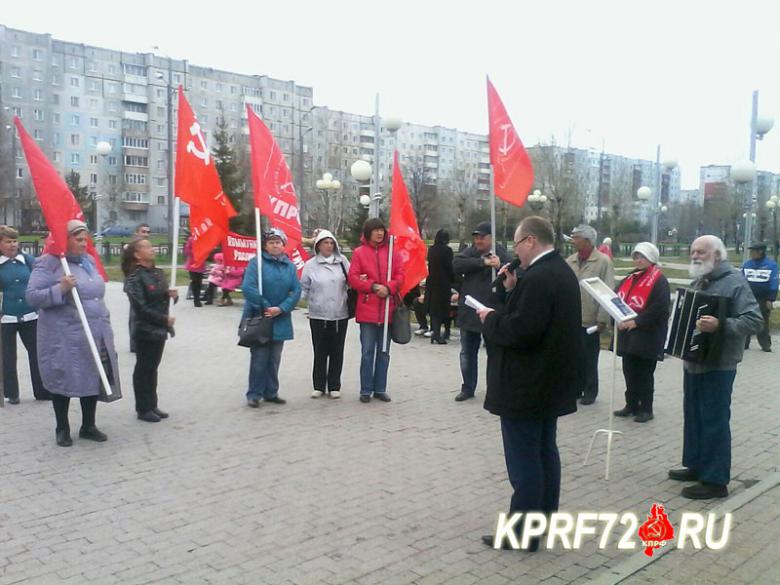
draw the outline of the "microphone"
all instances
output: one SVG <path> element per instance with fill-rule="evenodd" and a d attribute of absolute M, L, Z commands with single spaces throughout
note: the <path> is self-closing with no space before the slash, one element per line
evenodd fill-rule
<path fill-rule="evenodd" d="M 521 264 L 520 258 L 516 258 L 510 262 L 507 268 L 507 272 L 512 272 L 516 270 Z M 494 281 L 491 283 L 490 288 L 495 288 L 499 283 L 503 282 L 506 278 L 506 272 L 496 277 Z"/>

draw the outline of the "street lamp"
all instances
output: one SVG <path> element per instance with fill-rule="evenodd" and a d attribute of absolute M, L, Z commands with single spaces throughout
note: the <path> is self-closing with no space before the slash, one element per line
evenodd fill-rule
<path fill-rule="evenodd" d="M 658 214 L 663 202 L 661 201 L 662 181 L 663 170 L 669 172 L 676 168 L 678 163 L 675 158 L 667 158 L 661 163 L 661 145 L 657 145 L 656 162 L 656 175 L 654 199 L 651 206 L 652 217 L 651 220 L 651 241 L 654 245 L 657 244 L 658 226 L 659 219 Z"/>
<path fill-rule="evenodd" d="M 741 161 L 731 166 L 730 171 L 730 177 L 736 184 L 738 194 L 741 194 L 744 185 L 753 181 L 756 173 L 754 162 L 749 161 Z M 750 244 L 748 239 L 750 235 L 748 226 L 752 219 L 752 215 L 749 221 L 747 213 L 742 215 L 745 220 L 743 224 L 742 236 L 744 241 L 743 252 L 747 252 Z M 742 196 L 747 200 L 743 204 L 744 210 L 749 211 L 751 207 L 747 201 L 750 198 Z M 735 242 L 738 250 L 739 243 Z"/>
<path fill-rule="evenodd" d="M 539 189 L 535 189 L 531 195 L 529 195 L 528 200 L 531 205 L 532 209 L 536 212 L 542 209 L 548 200 L 546 196 Z"/>
<path fill-rule="evenodd" d="M 94 223 L 93 227 L 96 234 L 100 236 L 101 232 L 99 206 L 99 201 L 103 196 L 99 193 L 100 185 L 98 184 L 97 190 L 99 191 L 94 194 L 93 199 Z M 104 162 L 106 157 L 112 150 L 112 147 L 110 143 L 106 141 L 99 141 L 96 146 L 95 149 L 98 155 L 100 155 Z M 104 163 L 103 167 L 105 167 Z"/>
<path fill-rule="evenodd" d="M 381 195 L 378 191 L 380 187 L 380 162 L 379 153 L 381 141 L 381 129 L 383 125 L 392 135 L 401 127 L 403 123 L 401 119 L 396 117 L 388 117 L 383 120 L 380 118 L 379 107 L 379 96 L 377 93 L 375 103 L 374 126 L 374 147 L 373 166 L 365 161 L 369 170 L 368 175 L 364 178 L 359 178 L 351 169 L 352 175 L 357 181 L 363 182 L 368 181 L 373 175 L 373 184 L 369 188 L 369 193 L 372 187 L 377 193 L 371 199 L 369 213 L 369 217 L 378 217 L 379 213 L 379 202 Z M 365 175 L 364 171 L 359 171 L 360 177 Z M 351 166 L 354 170 L 355 163 Z"/>
<path fill-rule="evenodd" d="M 327 229 L 331 229 L 330 220 L 330 202 L 329 200 L 330 194 L 340 189 L 341 185 L 340 181 L 334 180 L 331 173 L 324 173 L 321 179 L 318 179 L 315 184 L 318 190 L 322 191 L 325 211 L 325 226 Z"/>
<path fill-rule="evenodd" d="M 752 96 L 752 105 L 750 129 L 750 161 L 755 165 L 756 155 L 756 140 L 763 140 L 764 136 L 772 129 L 774 122 L 772 118 L 768 116 L 759 116 L 758 111 L 758 101 L 759 91 L 755 90 Z M 743 250 L 743 260 L 746 261 L 749 257 L 749 247 L 752 235 L 752 217 L 751 212 L 753 208 L 753 203 L 756 199 L 757 195 L 757 182 L 753 176 L 751 192 L 745 206 L 746 213 L 744 242 L 746 243 Z"/>

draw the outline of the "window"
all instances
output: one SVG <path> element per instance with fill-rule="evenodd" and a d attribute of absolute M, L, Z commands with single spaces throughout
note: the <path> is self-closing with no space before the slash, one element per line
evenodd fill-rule
<path fill-rule="evenodd" d="M 42 61 L 43 59 L 43 52 L 39 49 L 34 49 L 33 48 L 32 53 L 33 60 L 38 61 Z"/>
<path fill-rule="evenodd" d="M 108 110 L 111 112 L 116 112 L 117 110 L 117 102 L 113 101 L 109 101 L 108 104 Z"/>
<path fill-rule="evenodd" d="M 44 111 L 39 109 L 34 109 L 34 120 L 39 121 L 44 121 Z"/>
<path fill-rule="evenodd" d="M 55 146 L 59 145 L 61 141 L 60 134 L 55 132 L 54 134 L 53 141 L 52 141 Z"/>
<path fill-rule="evenodd" d="M 71 56 L 69 62 L 69 67 L 72 69 L 78 69 L 79 65 L 79 61 L 77 57 Z"/>
<path fill-rule="evenodd" d="M 165 196 L 159 195 L 157 198 L 157 204 L 160 205 L 164 205 L 165 203 Z"/>
<path fill-rule="evenodd" d="M 201 81 L 200 82 L 200 86 L 201 90 L 206 90 L 208 89 L 208 85 L 207 81 L 203 80 Z"/>
<path fill-rule="evenodd" d="M 71 122 L 70 122 L 72 126 L 78 126 L 80 123 L 80 115 L 76 114 L 72 114 L 71 117 Z"/>
<path fill-rule="evenodd" d="M 91 63 L 90 61 L 88 68 L 89 72 L 94 73 L 98 71 L 97 65 L 93 60 Z"/>
<path fill-rule="evenodd" d="M 148 167 L 148 157 L 139 156 L 133 155 L 124 155 L 124 165 L 129 166 Z"/>
<path fill-rule="evenodd" d="M 274 91 L 270 91 L 269 95 L 269 99 L 274 100 L 276 100 L 276 92 Z"/>
<path fill-rule="evenodd" d="M 70 142 L 72 146 L 79 146 L 80 144 L 80 135 L 78 134 L 71 134 L 70 137 Z"/>
<path fill-rule="evenodd" d="M 113 174 L 111 174 L 108 176 L 109 180 L 109 184 L 112 185 L 116 185 L 117 183 L 117 176 Z"/>
<path fill-rule="evenodd" d="M 79 107 L 79 97 L 77 96 L 71 96 L 70 99 L 70 105 L 73 107 Z"/>
<path fill-rule="evenodd" d="M 52 116 L 53 121 L 55 124 L 59 124 L 61 120 L 60 115 L 59 113 L 53 113 Z"/>
<path fill-rule="evenodd" d="M 19 87 L 16 87 L 12 88 L 12 97 L 17 99 L 21 99 L 22 97 L 21 89 Z M 36 96 L 35 100 L 36 99 L 40 100 L 40 98 Z M 35 90 L 39 92 L 41 90 Z"/>
<path fill-rule="evenodd" d="M 54 105 L 58 105 L 60 102 L 60 98 L 59 94 L 52 94 L 52 102 Z"/>
<path fill-rule="evenodd" d="M 90 118 L 90 127 L 93 128 L 98 128 L 98 124 L 99 124 L 98 118 Z"/>
<path fill-rule="evenodd" d="M 91 109 L 93 110 L 97 109 L 98 105 L 98 100 L 94 98 L 90 98 L 89 103 L 90 110 Z"/>
<path fill-rule="evenodd" d="M 108 93 L 117 93 L 118 89 L 118 84 L 114 83 L 108 83 L 107 85 L 107 89 Z"/>
<path fill-rule="evenodd" d="M 80 164 L 80 154 L 78 153 L 72 153 L 71 156 L 71 164 L 78 165 Z"/>
<path fill-rule="evenodd" d="M 109 129 L 117 129 L 118 127 L 118 121 L 113 119 L 108 122 Z"/>
<path fill-rule="evenodd" d="M 117 157 L 115 156 L 109 156 L 108 158 L 108 162 L 109 166 L 116 166 L 117 164 Z M 114 183 L 115 185 L 115 180 L 116 178 L 114 175 Z"/>
<path fill-rule="evenodd" d="M 163 177 L 159 177 L 156 179 L 156 183 L 158 187 L 164 187 L 165 185 L 165 178 Z"/>
<path fill-rule="evenodd" d="M 97 92 L 99 88 L 98 81 L 96 80 L 89 80 L 88 87 L 88 91 L 93 92 Z"/>
<path fill-rule="evenodd" d="M 98 177 L 96 173 L 91 173 L 90 176 L 90 184 L 93 185 L 97 185 L 98 179 Z"/>
<path fill-rule="evenodd" d="M 59 86 L 59 80 L 57 75 L 56 74 L 51 76 L 51 85 L 57 87 L 55 86 Z"/>
<path fill-rule="evenodd" d="M 289 99 L 290 97 L 288 93 L 283 93 L 283 101 L 285 102 L 289 102 Z"/>
<path fill-rule="evenodd" d="M 135 148 L 148 149 L 148 139 L 128 137 L 122 137 L 122 146 L 124 147 Z"/>
<path fill-rule="evenodd" d="M 112 75 L 116 74 L 116 66 L 113 64 L 109 64 L 107 69 L 108 73 Z"/>
<path fill-rule="evenodd" d="M 223 87 L 221 83 L 216 83 L 216 90 L 218 93 L 222 93 Z"/>
<path fill-rule="evenodd" d="M 203 107 L 207 107 L 208 103 L 208 99 L 205 97 L 204 96 L 201 100 L 200 105 Z"/>
<path fill-rule="evenodd" d="M 43 132 L 43 131 L 39 129 L 35 129 L 34 132 L 34 139 L 38 141 L 42 141 L 44 139 Z"/>
<path fill-rule="evenodd" d="M 91 148 L 95 148 L 97 145 L 97 137 L 93 136 L 90 136 L 89 139 L 89 145 Z"/>
<path fill-rule="evenodd" d="M 53 154 L 53 158 L 54 162 L 61 162 L 62 158 L 62 153 L 58 151 L 54 151 Z"/>
<path fill-rule="evenodd" d="M 80 87 L 80 79 L 77 77 L 71 77 L 70 80 L 70 86 L 73 87 Z"/>
<path fill-rule="evenodd" d="M 164 95 L 165 93 L 163 89 L 157 89 L 156 92 L 156 96 L 159 100 L 160 99 L 164 98 Z"/>
<path fill-rule="evenodd" d="M 12 46 L 11 49 L 11 56 L 15 58 L 18 58 L 19 56 L 19 47 L 17 46 Z"/>
<path fill-rule="evenodd" d="M 90 164 L 95 165 L 99 164 L 98 163 L 98 155 L 93 155 L 90 155 Z"/>
<path fill-rule="evenodd" d="M 132 130 L 136 130 L 146 132 L 148 131 L 148 126 L 147 122 L 134 120 L 124 119 L 123 122 L 123 129 Z"/>
<path fill-rule="evenodd" d="M 230 86 L 230 94 L 232 95 L 236 95 L 237 89 L 237 87 L 235 86 Z"/>
<path fill-rule="evenodd" d="M 146 77 L 147 74 L 145 66 L 136 65 L 130 64 L 124 64 L 124 73 L 128 75 L 133 75 L 142 77 Z"/>
<path fill-rule="evenodd" d="M 23 168 L 20 167 L 16 169 L 16 174 L 17 178 L 23 178 L 24 176 Z"/>
<path fill-rule="evenodd" d="M 21 70 L 20 68 L 16 66 L 12 66 L 10 70 L 10 73 L 11 77 L 20 78 L 21 76 Z"/>
<path fill-rule="evenodd" d="M 146 174 L 129 173 L 125 173 L 124 178 L 125 176 L 125 183 L 129 184 L 146 185 Z"/>

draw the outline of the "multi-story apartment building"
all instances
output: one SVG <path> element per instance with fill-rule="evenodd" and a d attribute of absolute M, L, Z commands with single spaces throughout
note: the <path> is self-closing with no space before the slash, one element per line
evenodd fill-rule
<path fill-rule="evenodd" d="M 29 229 L 41 222 L 20 147 L 10 129 L 12 116 L 17 115 L 61 173 L 76 171 L 98 200 L 99 224 L 131 224 L 146 220 L 157 231 L 166 231 L 169 225 L 168 143 L 169 90 L 182 86 L 207 135 L 212 133 L 219 117 L 224 117 L 233 136 L 244 142 L 247 134 L 247 104 L 260 114 L 277 138 L 299 183 L 308 181 L 311 167 L 302 143 L 311 126 L 312 88 L 264 76 L 240 74 L 201 67 L 149 53 L 128 53 L 56 40 L 47 34 L 38 34 L 0 26 L 0 100 L 3 116 L 0 156 L 5 172 L 0 180 L 3 221 Z M 177 107 L 173 96 L 171 111 L 171 131 L 175 138 Z M 96 152 L 98 142 L 109 142 L 112 151 L 102 156 Z"/>

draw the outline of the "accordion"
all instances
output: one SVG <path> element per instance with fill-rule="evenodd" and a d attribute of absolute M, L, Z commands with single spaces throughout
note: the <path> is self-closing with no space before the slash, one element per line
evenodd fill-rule
<path fill-rule="evenodd" d="M 669 323 L 665 352 L 675 357 L 688 361 L 703 364 L 714 364 L 719 360 L 725 339 L 725 320 L 728 316 L 730 305 L 730 298 L 709 294 L 703 291 L 679 288 L 677 293 Z M 721 325 L 714 333 L 704 333 L 697 329 L 696 322 L 703 316 L 714 316 L 720 321 Z"/>

